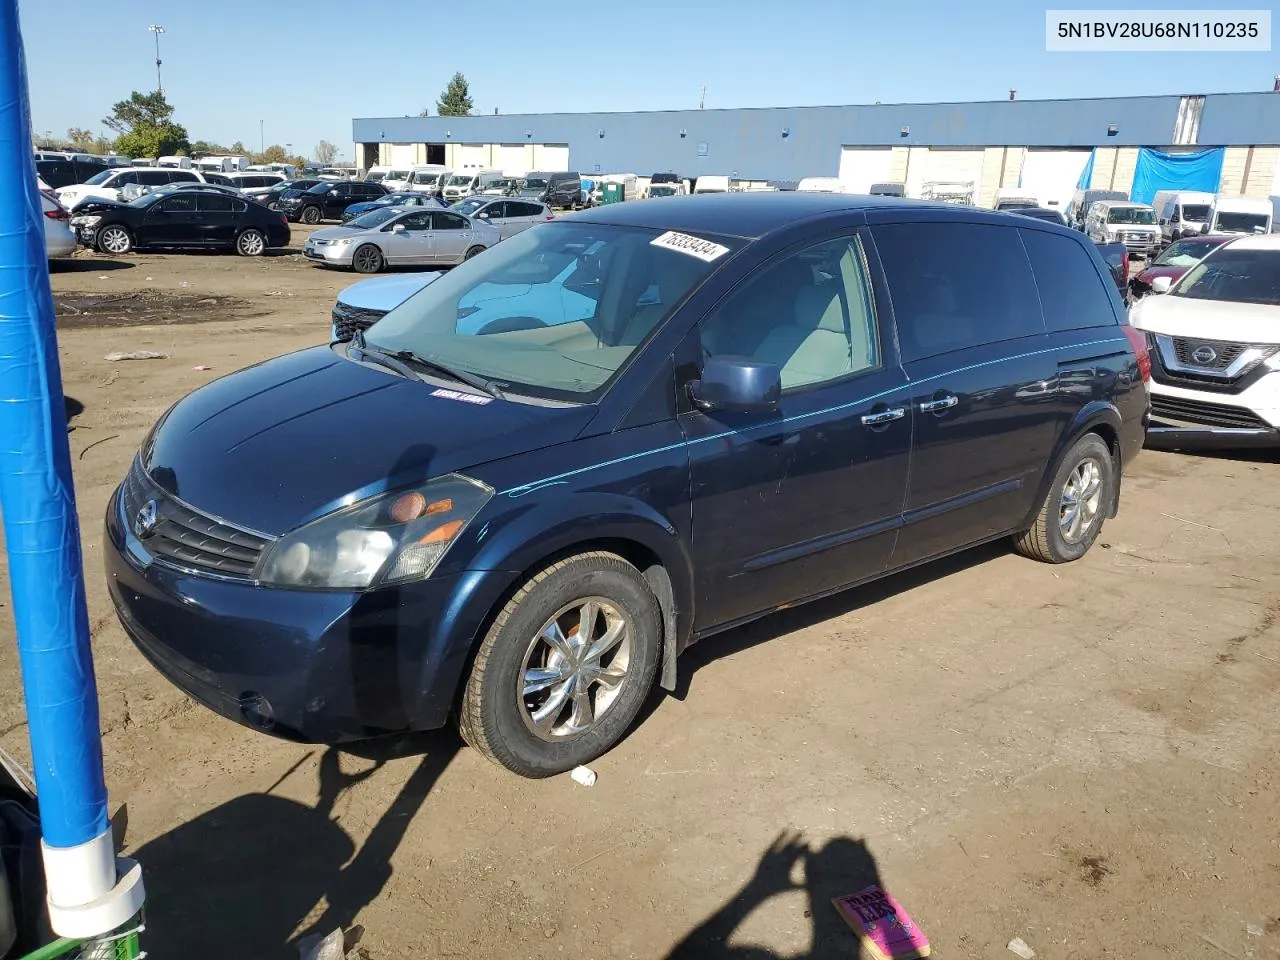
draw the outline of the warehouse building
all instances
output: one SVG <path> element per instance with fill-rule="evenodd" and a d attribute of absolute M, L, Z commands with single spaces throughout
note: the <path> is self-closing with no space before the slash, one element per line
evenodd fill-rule
<path fill-rule="evenodd" d="M 974 203 L 991 206 L 998 189 L 1017 189 L 1064 205 L 1084 174 L 1093 188 L 1128 191 L 1149 181 L 1142 173 L 1146 157 L 1199 154 L 1205 158 L 1196 188 L 1260 196 L 1280 195 L 1280 92 L 1037 101 L 1017 100 L 972 103 L 900 104 L 605 113 L 363 118 L 353 120 L 354 153 L 359 166 L 441 163 L 453 169 L 497 168 L 516 175 L 533 170 L 575 170 L 586 176 L 597 173 L 674 171 L 688 178 L 717 173 L 745 182 L 796 181 L 805 177 L 838 177 L 849 191 L 863 192 L 876 182 L 904 182 L 908 196 L 922 197 L 934 182 L 972 183 Z M 1205 168 L 1218 177 L 1217 185 L 1203 182 Z"/>

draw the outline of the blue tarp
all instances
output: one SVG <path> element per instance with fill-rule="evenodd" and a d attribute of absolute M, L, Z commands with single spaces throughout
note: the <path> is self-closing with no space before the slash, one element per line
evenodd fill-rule
<path fill-rule="evenodd" d="M 1217 193 L 1220 186 L 1225 147 L 1210 148 L 1191 153 L 1169 153 L 1146 147 L 1139 149 L 1130 195 L 1131 201 L 1150 204 L 1158 190 L 1173 190 Z"/>
<path fill-rule="evenodd" d="M 1090 189 L 1097 149 L 1091 151 L 1088 159 L 1081 173 L 1076 186 L 1077 189 L 1085 190 Z"/>

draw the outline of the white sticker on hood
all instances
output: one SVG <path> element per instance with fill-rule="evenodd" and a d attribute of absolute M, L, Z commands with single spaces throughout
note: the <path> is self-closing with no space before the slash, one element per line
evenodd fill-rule
<path fill-rule="evenodd" d="M 694 236 L 673 231 L 669 231 L 651 241 L 651 245 L 681 252 L 695 257 L 706 262 L 712 262 L 730 251 L 728 247 Z"/>

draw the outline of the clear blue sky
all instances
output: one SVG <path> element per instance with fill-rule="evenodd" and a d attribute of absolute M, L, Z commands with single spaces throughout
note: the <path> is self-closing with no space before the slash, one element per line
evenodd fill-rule
<path fill-rule="evenodd" d="M 1034 2 L 1026 0 L 834 0 L 709 2 L 660 0 L 582 5 L 521 0 L 373 3 L 319 0 L 21 0 L 34 129 L 63 135 L 70 125 L 102 130 L 101 117 L 133 90 L 155 89 L 154 39 L 147 25 L 161 22 L 164 90 L 192 138 L 257 148 L 262 119 L 267 143 L 287 143 L 306 156 L 322 137 L 350 156 L 352 117 L 415 114 L 434 103 L 455 69 L 467 76 L 478 113 L 695 108 L 705 83 L 707 108 L 1003 99 L 1014 86 L 1020 99 L 1270 90 L 1280 62 L 1274 54 L 1069 54 L 1044 52 L 1044 7 L 1126 8 L 1097 0 Z M 1217 8 L 1222 4 L 1203 0 L 1159 8 Z M 1240 1 L 1234 7 L 1270 7 L 1270 3 Z M 573 36 L 557 32 L 573 22 Z"/>

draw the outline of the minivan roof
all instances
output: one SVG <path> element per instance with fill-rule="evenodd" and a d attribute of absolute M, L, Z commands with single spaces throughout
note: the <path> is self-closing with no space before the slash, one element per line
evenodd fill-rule
<path fill-rule="evenodd" d="M 994 223 L 1008 223 L 1007 215 L 965 206 L 942 203 L 933 204 L 893 197 L 793 191 L 761 191 L 737 194 L 721 193 L 669 198 L 660 203 L 622 203 L 606 205 L 572 215 L 571 221 L 610 224 L 697 233 L 705 232 L 754 240 L 799 219 L 831 213 L 893 209 L 937 212 L 944 219 L 979 219 Z"/>

